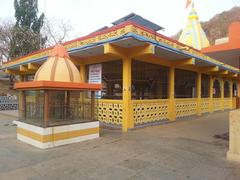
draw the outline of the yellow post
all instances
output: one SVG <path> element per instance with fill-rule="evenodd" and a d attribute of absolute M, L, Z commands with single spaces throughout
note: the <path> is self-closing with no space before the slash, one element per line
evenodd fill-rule
<path fill-rule="evenodd" d="M 238 80 L 237 83 L 237 96 L 240 97 L 240 80 Z"/>
<path fill-rule="evenodd" d="M 87 82 L 86 81 L 86 73 L 85 75 L 86 71 L 85 68 L 85 64 L 80 64 L 80 81 L 83 83 Z M 83 106 L 85 96 L 84 92 L 80 92 L 80 102 Z"/>
<path fill-rule="evenodd" d="M 84 64 L 80 64 L 80 79 L 82 83 L 83 81 L 83 84 L 86 80 L 86 74 L 84 73 L 86 73 L 85 69 L 85 65 Z"/>
<path fill-rule="evenodd" d="M 230 81 L 229 79 L 229 83 L 230 89 L 229 87 L 230 92 L 230 96 L 229 97 L 231 100 L 231 104 L 230 105 L 231 109 L 234 109 L 233 102 L 233 83 L 232 78 Z"/>
<path fill-rule="evenodd" d="M 122 130 L 123 132 L 127 132 L 129 128 L 133 128 L 134 127 L 133 114 L 133 108 L 131 98 L 131 68 L 132 60 L 130 57 L 124 56 L 122 62 L 123 60 L 123 109 Z"/>
<path fill-rule="evenodd" d="M 214 77 L 210 76 L 210 82 L 209 91 L 210 103 L 210 107 L 209 108 L 211 114 L 214 110 L 213 107 L 213 78 Z"/>
<path fill-rule="evenodd" d="M 173 121 L 176 120 L 176 112 L 175 97 L 175 69 L 174 67 L 170 67 L 169 74 L 169 83 L 168 81 L 169 86 L 168 90 L 169 100 L 169 109 L 168 116 L 169 120 Z"/>
<path fill-rule="evenodd" d="M 198 73 L 197 78 L 197 115 L 201 115 L 201 104 L 200 106 L 201 102 L 201 81 L 202 79 L 201 78 L 202 74 L 200 73 Z"/>
<path fill-rule="evenodd" d="M 221 79 L 221 110 L 224 111 L 224 81 L 225 80 Z"/>

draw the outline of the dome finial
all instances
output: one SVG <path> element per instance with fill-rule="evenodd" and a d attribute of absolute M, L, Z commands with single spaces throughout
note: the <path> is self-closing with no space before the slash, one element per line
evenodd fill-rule
<path fill-rule="evenodd" d="M 49 55 L 51 57 L 56 57 L 69 58 L 69 55 L 65 48 L 62 44 L 57 44 L 51 51 Z"/>

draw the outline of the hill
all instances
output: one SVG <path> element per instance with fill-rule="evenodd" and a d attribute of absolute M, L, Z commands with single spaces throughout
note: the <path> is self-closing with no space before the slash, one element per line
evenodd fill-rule
<path fill-rule="evenodd" d="M 215 42 L 215 40 L 224 37 L 226 37 L 228 32 L 228 27 L 232 22 L 236 21 L 240 21 L 240 7 L 233 7 L 233 8 L 227 11 L 225 11 L 216 15 L 208 21 L 204 22 L 201 22 L 203 30 L 205 31 L 207 37 L 210 42 L 210 43 L 212 46 Z M 181 33 L 181 31 L 175 35 L 171 38 L 178 39 Z"/>

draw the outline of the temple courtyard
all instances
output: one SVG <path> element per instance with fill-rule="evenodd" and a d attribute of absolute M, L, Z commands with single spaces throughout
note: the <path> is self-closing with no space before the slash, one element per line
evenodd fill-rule
<path fill-rule="evenodd" d="M 16 119 L 12 116 L 0 115 L 0 180 L 16 179 L 20 180 L 25 179 L 33 180 L 52 179 L 105 179 L 112 179 L 116 180 L 120 179 L 139 180 L 143 179 L 184 180 L 188 179 L 199 180 L 227 180 L 240 179 L 240 164 L 230 162 L 226 160 L 226 153 L 228 149 L 228 141 L 221 139 L 215 138 L 214 135 L 220 135 L 228 132 L 228 112 L 219 112 L 198 117 L 193 117 L 166 124 L 133 130 L 127 133 L 123 133 L 115 130 L 101 130 L 101 137 L 97 139 L 58 147 L 45 150 L 41 150 L 21 142 L 16 139 L 16 126 L 12 125 L 12 121 Z"/>

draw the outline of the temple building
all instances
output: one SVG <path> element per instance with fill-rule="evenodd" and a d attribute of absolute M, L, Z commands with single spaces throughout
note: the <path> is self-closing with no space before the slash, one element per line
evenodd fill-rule
<path fill-rule="evenodd" d="M 186 27 L 183 29 L 179 39 L 179 42 L 190 46 L 196 49 L 200 50 L 209 46 L 209 42 L 204 31 L 203 30 L 199 21 L 199 18 L 193 4 L 192 3 L 192 8 L 188 18 L 188 21 Z"/>
<path fill-rule="evenodd" d="M 152 22 L 134 14 L 120 19 L 113 23 L 113 27 L 105 27 L 95 32 L 83 37 L 64 43 L 63 46 L 67 49 L 71 62 L 77 67 L 78 71 L 72 71 L 73 74 L 78 74 L 81 83 L 87 83 L 102 84 L 102 89 L 95 93 L 96 103 L 94 114 L 95 119 L 99 120 L 101 125 L 108 126 L 112 128 L 120 128 L 125 132 L 135 127 L 144 126 L 170 121 L 175 121 L 181 118 L 194 115 L 199 115 L 236 108 L 236 98 L 240 96 L 239 85 L 239 76 L 240 72 L 239 67 L 235 67 L 220 61 L 216 58 L 210 57 L 199 50 L 209 45 L 206 37 L 198 23 L 198 18 L 196 12 L 192 9 L 189 19 L 198 30 L 194 39 L 183 40 L 182 43 L 167 37 L 157 32 L 161 27 Z M 2 70 L 10 74 L 19 75 L 22 83 L 27 82 L 31 82 L 37 79 L 41 76 L 44 82 L 44 74 L 49 71 L 41 69 L 43 63 L 48 59 L 53 47 L 50 47 L 10 61 L 4 64 Z M 57 82 L 65 78 L 66 70 L 61 70 L 61 65 L 56 65 L 57 71 L 53 70 L 50 74 Z M 81 99 L 89 99 L 89 93 L 81 95 Z M 195 31 L 186 29 L 183 34 L 194 33 Z M 48 67 L 54 67 L 53 58 Z M 42 73 L 38 73 L 39 67 Z M 25 113 L 29 112 L 23 109 Z"/>

